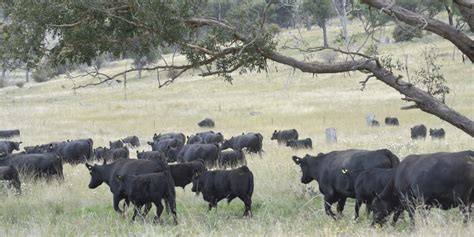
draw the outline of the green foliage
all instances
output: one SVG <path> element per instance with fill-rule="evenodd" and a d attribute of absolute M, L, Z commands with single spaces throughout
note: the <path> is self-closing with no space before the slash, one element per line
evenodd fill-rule
<path fill-rule="evenodd" d="M 447 94 L 449 94 L 450 90 L 446 84 L 447 82 L 444 76 L 441 72 L 441 65 L 437 62 L 438 58 L 438 48 L 432 47 L 427 47 L 423 52 L 423 58 L 425 65 L 419 69 L 415 70 L 415 74 L 414 83 L 420 87 L 425 89 L 430 94 L 439 99 L 444 103 Z"/>
<path fill-rule="evenodd" d="M 397 25 L 394 30 L 392 34 L 393 37 L 396 43 L 397 42 L 409 41 L 416 37 L 421 38 L 422 36 L 422 31 L 420 28 L 408 26 L 404 25 L 405 26 Z"/>
<path fill-rule="evenodd" d="M 319 27 L 323 27 L 324 24 L 334 15 L 332 11 L 331 4 L 331 0 L 304 0 L 302 4 L 301 9 L 302 13 L 310 17 L 310 23 L 318 25 Z"/>
<path fill-rule="evenodd" d="M 202 27 L 186 23 L 189 18 L 206 15 L 208 1 L 146 1 L 132 2 L 124 0 L 109 2 L 87 0 L 65 2 L 58 0 L 45 3 L 38 1 L 29 2 L 23 1 L 7 1 L 2 3 L 7 15 L 11 18 L 12 22 L 9 28 L 18 30 L 9 32 L 11 38 L 22 38 L 28 31 L 27 40 L 17 40 L 23 42 L 30 42 L 16 45 L 19 52 L 14 52 L 15 57 L 25 61 L 37 61 L 48 53 L 52 65 L 60 65 L 68 62 L 78 64 L 86 64 L 90 65 L 95 62 L 98 56 L 107 53 L 115 57 L 122 55 L 133 58 L 137 69 L 146 64 L 153 62 L 160 56 L 157 49 L 165 49 L 176 48 L 189 59 L 193 65 L 199 66 L 201 62 L 209 59 L 210 55 L 188 45 L 194 45 L 211 51 L 218 52 L 224 47 L 240 47 L 239 50 L 221 57 L 207 64 L 209 71 L 219 71 L 218 75 L 230 79 L 229 73 L 237 68 L 242 72 L 251 71 L 260 71 L 266 68 L 265 60 L 258 51 L 270 49 L 274 47 L 273 37 L 274 29 L 267 26 L 260 27 L 262 11 L 258 8 L 267 6 L 265 2 L 236 4 L 237 7 L 226 7 L 225 19 L 252 42 L 236 42 L 231 29 L 218 29 L 214 27 Z M 276 6 L 272 6 L 266 15 L 272 18 L 272 10 L 276 11 Z M 54 39 L 50 45 L 44 44 L 47 39 Z M 32 54 L 26 53 L 33 50 Z"/>
<path fill-rule="evenodd" d="M 408 10 L 423 14 L 430 16 L 433 16 L 440 12 L 444 8 L 443 3 L 443 1 L 423 0 L 396 0 L 396 4 L 401 6 Z"/>
<path fill-rule="evenodd" d="M 366 32 L 368 32 L 370 28 L 374 29 L 375 28 L 383 26 L 388 23 L 391 19 L 391 17 L 386 14 L 368 7 L 367 5 L 363 4 L 357 4 L 356 6 L 355 4 L 350 14 L 351 18 L 356 18 L 360 20 L 363 25 Z"/>
<path fill-rule="evenodd" d="M 364 50 L 364 54 L 371 56 L 375 56 L 379 55 L 378 47 L 377 44 L 371 44 Z"/>

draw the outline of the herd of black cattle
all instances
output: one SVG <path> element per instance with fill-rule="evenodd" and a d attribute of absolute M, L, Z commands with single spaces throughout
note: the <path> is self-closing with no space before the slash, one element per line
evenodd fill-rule
<path fill-rule="evenodd" d="M 50 179 L 55 176 L 63 180 L 63 162 L 73 165 L 85 163 L 91 178 L 88 187 L 94 189 L 106 182 L 113 195 L 113 209 L 120 213 L 119 201 L 125 200 L 125 205 L 134 204 L 133 221 L 138 215 L 144 219 L 154 203 L 158 212 L 154 220 L 158 222 L 164 207 L 172 214 L 174 223 L 177 223 L 175 186 L 183 188 L 192 182 L 192 192 L 201 193 L 210 210 L 222 199 L 227 199 L 230 203 L 235 197 L 241 199 L 245 206 L 244 216 L 252 216 L 252 197 L 254 186 L 253 174 L 246 165 L 245 153 L 262 155 L 263 136 L 259 133 L 248 133 L 225 139 L 222 133 L 209 131 L 197 133 L 187 137 L 182 133 L 155 134 L 149 144 L 153 151 L 137 152 L 137 159 L 130 159 L 129 147 L 140 147 L 139 137 L 131 136 L 110 143 L 108 147 L 98 147 L 93 150 L 93 139 L 82 139 L 25 147 L 23 152 L 11 153 L 20 150 L 20 142 L 0 141 L 0 179 L 7 180 L 21 193 L 21 185 L 19 174 L 32 177 Z M 359 218 L 359 209 L 362 204 L 366 204 L 367 213 L 373 212 L 373 224 L 383 224 L 388 216 L 393 213 L 393 224 L 403 211 L 407 211 L 413 224 L 414 211 L 420 204 L 425 208 L 437 207 L 444 209 L 459 207 L 462 212 L 464 222 L 468 221 L 474 196 L 474 151 L 444 152 L 407 156 L 402 161 L 388 149 L 366 150 L 350 149 L 312 156 L 308 154 L 302 158 L 293 155 L 292 159 L 302 170 L 301 182 L 307 184 L 316 179 L 324 199 L 325 213 L 335 219 L 342 213 L 347 198 L 355 198 L 355 218 Z M 312 148 L 312 142 L 310 138 L 298 140 L 299 135 L 296 129 L 274 131 L 271 139 L 295 149 Z M 18 130 L 0 131 L 0 137 L 6 138 L 20 135 Z M 337 215 L 332 211 L 331 205 L 337 203 Z M 90 164 L 86 162 L 102 160 L 103 164 Z"/>

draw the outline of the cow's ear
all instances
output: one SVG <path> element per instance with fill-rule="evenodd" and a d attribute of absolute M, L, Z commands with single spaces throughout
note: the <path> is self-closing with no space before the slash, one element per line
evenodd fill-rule
<path fill-rule="evenodd" d="M 293 156 L 292 158 L 294 162 L 298 165 L 301 164 L 302 159 L 296 156 Z"/>
<path fill-rule="evenodd" d="M 92 165 L 91 165 L 87 163 L 84 165 L 89 169 L 87 170 L 92 170 Z"/>

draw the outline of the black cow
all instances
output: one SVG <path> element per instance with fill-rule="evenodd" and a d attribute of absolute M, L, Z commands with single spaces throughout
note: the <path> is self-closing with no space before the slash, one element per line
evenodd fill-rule
<path fill-rule="evenodd" d="M 278 140 L 276 141 L 280 144 L 286 144 L 287 141 L 292 140 L 298 140 L 299 135 L 296 129 L 290 129 L 288 130 L 281 130 L 279 131 L 275 130 L 272 135 L 271 140 Z"/>
<path fill-rule="evenodd" d="M 199 122 L 198 125 L 200 127 L 214 127 L 215 125 L 214 121 L 210 118 L 205 118 L 205 119 Z"/>
<path fill-rule="evenodd" d="M 196 134 L 197 135 L 188 136 L 187 139 L 187 143 L 185 144 L 204 144 L 204 142 L 202 138 L 201 136 L 200 138 L 200 136 Z"/>
<path fill-rule="evenodd" d="M 359 219 L 359 212 L 360 206 L 365 202 L 368 215 L 371 210 L 371 204 L 375 197 L 381 193 L 389 182 L 395 171 L 395 168 L 371 168 L 373 169 L 361 170 L 351 170 L 343 169 L 342 172 L 349 176 L 357 177 L 355 180 L 355 186 L 354 184 L 356 202 L 355 203 L 355 219 Z"/>
<path fill-rule="evenodd" d="M 1 130 L 0 133 L 0 138 L 9 138 L 17 136 L 20 136 L 20 131 L 17 129 L 13 130 Z"/>
<path fill-rule="evenodd" d="M 124 147 L 124 142 L 122 140 L 119 140 L 115 141 L 109 141 L 109 148 L 111 149 L 115 149 Z"/>
<path fill-rule="evenodd" d="M 42 145 L 28 146 L 24 147 L 25 152 L 28 154 L 37 154 L 46 153 L 48 149 L 49 145 L 49 144 L 47 145 Z"/>
<path fill-rule="evenodd" d="M 314 180 L 318 182 L 320 191 L 324 196 L 325 213 L 334 218 L 335 214 L 331 211 L 331 206 L 334 202 L 338 202 L 337 207 L 338 213 L 342 213 L 347 197 L 354 198 L 355 196 L 354 185 L 357 175 L 349 176 L 345 175 L 341 170 L 364 170 L 374 168 L 391 168 L 396 167 L 399 163 L 399 158 L 386 149 L 372 151 L 351 149 L 342 151 L 335 151 L 325 154 L 321 153 L 316 156 L 311 156 L 307 154 L 303 159 L 293 155 L 293 161 L 300 166 L 302 173 L 301 182 L 307 184 Z"/>
<path fill-rule="evenodd" d="M 399 126 L 399 123 L 398 118 L 394 117 L 386 117 L 385 120 L 385 125 L 394 126 Z"/>
<path fill-rule="evenodd" d="M 240 165 L 245 165 L 247 164 L 244 152 L 241 150 L 232 150 L 228 151 L 221 151 L 218 158 L 218 163 L 219 167 L 223 169 L 227 169 L 227 167 L 234 168 Z"/>
<path fill-rule="evenodd" d="M 431 129 L 430 128 L 429 133 L 432 139 L 444 139 L 445 137 L 445 130 L 442 128 L 438 129 Z"/>
<path fill-rule="evenodd" d="M 380 124 L 377 120 L 373 119 L 375 120 L 372 120 L 370 125 L 374 127 L 379 127 L 380 125 Z"/>
<path fill-rule="evenodd" d="M 180 147 L 184 145 L 179 139 L 173 138 L 166 138 L 168 139 L 164 139 L 156 140 L 152 142 L 147 142 L 147 144 L 151 146 L 153 152 L 154 151 L 159 151 L 166 152 L 169 147 L 174 147 L 172 148 Z"/>
<path fill-rule="evenodd" d="M 305 148 L 312 149 L 312 142 L 311 138 L 305 138 L 307 139 L 295 140 L 290 140 L 286 142 L 286 146 L 295 149 L 300 149 Z"/>
<path fill-rule="evenodd" d="M 3 141 L 0 141 L 0 153 L 11 154 L 13 150 L 15 150 L 19 151 L 20 149 L 20 145 L 22 142 Z"/>
<path fill-rule="evenodd" d="M 188 138 L 187 144 L 218 144 L 223 142 L 224 141 L 224 137 L 221 132 L 216 133 L 213 131 L 206 131 L 208 132 L 204 132 L 196 133 L 196 134 L 189 137 Z"/>
<path fill-rule="evenodd" d="M 167 162 L 167 158 L 164 152 L 158 151 L 146 151 L 141 152 L 137 151 L 137 159 L 149 160 L 153 160 L 160 161 L 165 163 Z"/>
<path fill-rule="evenodd" d="M 176 161 L 179 163 L 184 163 L 201 159 L 205 162 L 207 168 L 211 168 L 215 166 L 218 158 L 219 153 L 219 149 L 218 145 L 212 144 L 187 144 L 182 147 L 179 152 L 175 149 L 171 148 L 173 153 L 177 154 L 176 157 Z"/>
<path fill-rule="evenodd" d="M 30 176 L 36 179 L 40 178 L 44 178 L 49 179 L 54 175 L 61 179 L 64 179 L 63 172 L 63 165 L 62 158 L 58 154 L 54 153 L 45 153 L 41 154 L 18 154 L 10 155 L 0 160 L 0 166 L 6 166 L 10 165 L 14 167 L 22 174 Z"/>
<path fill-rule="evenodd" d="M 417 204 L 423 203 L 425 207 L 431 208 L 433 206 L 446 210 L 455 207 L 460 207 L 464 217 L 464 222 L 468 221 L 470 210 L 470 206 L 474 197 L 474 150 L 465 151 L 452 153 L 444 152 L 416 155 L 410 155 L 403 159 L 390 180 L 381 194 L 376 197 L 373 202 L 372 207 L 374 214 L 374 223 L 383 224 L 386 216 L 395 210 L 394 223 L 403 210 L 407 210 L 414 225 L 414 214 Z"/>
<path fill-rule="evenodd" d="M 412 139 L 416 139 L 425 138 L 427 134 L 427 129 L 425 125 L 421 124 L 415 126 L 410 129 L 411 131 L 411 137 Z"/>
<path fill-rule="evenodd" d="M 132 159 L 120 159 L 110 164 L 96 165 L 85 164 L 89 171 L 91 176 L 90 182 L 88 186 L 90 189 L 94 189 L 101 185 L 104 181 L 109 187 L 113 195 L 113 207 L 116 212 L 122 212 L 119 207 L 119 202 L 127 197 L 125 195 L 122 191 L 121 193 L 119 188 L 120 184 L 117 179 L 117 175 L 138 175 L 151 173 L 155 173 L 163 171 L 167 169 L 166 163 L 157 161 L 142 160 Z M 126 204 L 130 201 L 126 199 Z"/>
<path fill-rule="evenodd" d="M 224 141 L 221 148 L 223 150 L 230 148 L 234 150 L 240 150 L 245 148 L 249 153 L 256 153 L 261 154 L 262 150 L 262 148 L 263 136 L 259 133 L 248 133 L 246 134 L 240 135 L 235 137 L 231 137 L 230 139 Z"/>
<path fill-rule="evenodd" d="M 80 139 L 56 144 L 55 145 L 51 144 L 51 145 L 48 149 L 49 152 L 55 152 L 59 154 L 63 158 L 65 162 L 75 165 L 84 162 L 93 158 L 93 139 Z"/>
<path fill-rule="evenodd" d="M 186 136 L 182 133 L 173 133 L 157 134 L 155 133 L 152 140 L 155 141 L 165 139 L 177 139 L 179 140 L 181 144 L 185 144 L 186 140 Z"/>
<path fill-rule="evenodd" d="M 244 202 L 245 206 L 244 216 L 252 216 L 251 208 L 252 202 L 252 196 L 254 187 L 253 174 L 246 165 L 239 168 L 232 170 L 221 170 L 207 171 L 194 177 L 192 191 L 198 194 L 201 192 L 205 201 L 209 202 L 209 211 L 213 206 L 217 208 L 217 204 L 221 199 L 227 198 L 229 204 L 236 196 Z"/>
<path fill-rule="evenodd" d="M 177 225 L 176 200 L 175 189 L 173 179 L 171 178 L 169 169 L 160 172 L 137 175 L 118 175 L 116 176 L 119 183 L 119 192 L 124 194 L 127 200 L 134 204 L 134 213 L 131 219 L 134 221 L 137 214 L 141 212 L 141 208 L 150 203 L 152 203 L 156 206 L 157 212 L 153 222 L 158 223 L 164 207 L 161 200 L 165 200 L 167 206 L 171 212 L 173 217 L 173 223 Z M 145 207 L 144 215 L 141 215 L 143 219 L 149 211 L 149 207 Z"/>
<path fill-rule="evenodd" d="M 218 144 L 223 142 L 224 141 L 224 137 L 220 132 L 216 133 L 212 132 L 214 131 L 210 131 L 208 132 L 204 132 L 195 134 L 201 137 L 204 144 Z"/>
<path fill-rule="evenodd" d="M 138 137 L 134 135 L 126 137 L 121 141 L 125 144 L 128 144 L 133 147 L 138 147 L 140 146 L 140 142 Z"/>
<path fill-rule="evenodd" d="M 109 154 L 110 149 L 106 147 L 98 147 L 94 149 L 94 156 L 95 160 L 103 160 L 105 159 L 110 160 L 110 156 L 109 158 L 110 152 Z"/>
<path fill-rule="evenodd" d="M 17 170 L 14 166 L 10 165 L 8 166 L 0 166 L 0 180 L 5 180 L 9 181 L 9 187 L 10 185 L 12 186 L 16 189 L 18 194 L 21 194 L 21 183 L 19 177 L 18 171 Z"/>
<path fill-rule="evenodd" d="M 127 147 L 121 147 L 123 148 L 110 149 L 109 151 L 110 155 L 109 155 L 112 161 L 114 161 L 120 159 L 128 159 L 130 158 L 129 151 Z"/>
<path fill-rule="evenodd" d="M 199 159 L 199 160 L 192 161 L 190 162 L 177 164 L 173 164 L 169 165 L 172 177 L 173 177 L 174 185 L 177 187 L 181 187 L 184 189 L 186 185 L 192 182 L 192 179 L 195 174 L 200 174 L 206 171 L 204 161 Z"/>

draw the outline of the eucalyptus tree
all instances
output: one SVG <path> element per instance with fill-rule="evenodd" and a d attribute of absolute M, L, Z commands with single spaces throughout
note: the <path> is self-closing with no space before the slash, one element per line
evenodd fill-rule
<path fill-rule="evenodd" d="M 274 28 L 266 24 L 266 13 L 274 1 L 269 1 L 262 12 L 255 11 L 250 3 L 243 3 L 229 12 L 225 20 L 207 17 L 204 10 L 208 1 L 131 1 L 127 0 L 105 1 L 84 0 L 80 1 L 37 1 L 5 0 L 3 6 L 7 14 L 12 20 L 11 25 L 18 27 L 18 31 L 8 31 L 12 35 L 24 29 L 30 29 L 33 34 L 28 34 L 30 45 L 34 50 L 46 50 L 53 61 L 58 64 L 68 61 L 78 63 L 88 63 L 98 55 L 107 52 L 117 55 L 127 51 L 134 40 L 138 38 L 151 48 L 162 47 L 177 48 L 182 55 L 186 56 L 187 61 L 181 64 L 160 64 L 142 68 L 142 70 L 173 70 L 178 71 L 161 86 L 169 85 L 185 72 L 197 68 L 202 68 L 201 76 L 219 75 L 226 80 L 232 80 L 232 73 L 236 71 L 241 73 L 266 71 L 268 61 L 274 61 L 311 74 L 354 72 L 366 73 L 367 79 L 362 84 L 371 78 L 376 78 L 404 95 L 403 99 L 414 103 L 413 107 L 434 115 L 454 125 L 474 137 L 474 124 L 472 120 L 454 110 L 429 93 L 404 80 L 396 71 L 393 63 L 385 58 L 328 47 L 320 50 L 332 50 L 346 56 L 338 62 L 330 63 L 302 60 L 278 52 Z M 381 0 L 360 0 L 365 4 L 395 18 L 399 21 L 433 32 L 450 41 L 473 62 L 474 59 L 474 43 L 467 35 L 444 22 L 406 9 L 396 4 Z M 82 87 L 100 84 L 139 69 L 134 68 L 112 75 L 105 75 L 106 79 L 99 82 L 77 86 Z M 46 34 L 51 34 L 58 43 L 48 50 L 41 46 Z"/>

